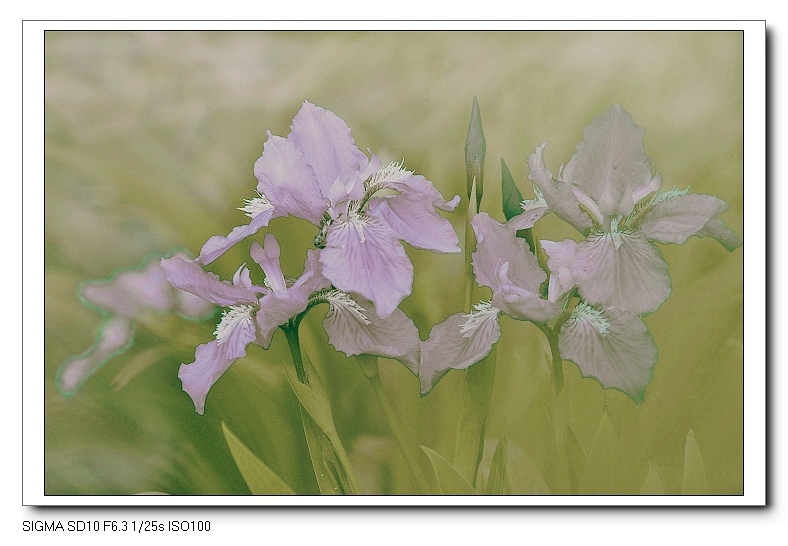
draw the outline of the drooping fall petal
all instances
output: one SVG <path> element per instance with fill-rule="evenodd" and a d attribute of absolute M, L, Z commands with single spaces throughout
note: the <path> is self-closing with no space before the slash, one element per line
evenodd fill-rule
<path fill-rule="evenodd" d="M 204 271 L 197 261 L 186 261 L 180 257 L 176 257 L 162 259 L 161 264 L 164 269 L 166 278 L 173 286 L 191 293 L 211 303 L 224 307 L 243 304 L 257 304 L 256 292 L 240 285 L 236 286 L 227 281 L 221 280 L 219 276 L 213 273 Z"/>
<path fill-rule="evenodd" d="M 651 381 L 654 365 L 657 359 L 657 348 L 644 322 L 635 314 L 621 310 L 596 308 L 581 302 L 575 309 L 570 319 L 562 325 L 559 334 L 559 349 L 563 358 L 574 361 L 584 377 L 594 377 L 604 388 L 615 388 L 625 393 L 638 403 L 643 401 L 646 386 Z"/>
<path fill-rule="evenodd" d="M 326 240 L 326 247 L 320 251 L 320 260 L 323 266 L 323 275 L 332 282 L 335 287 L 345 292 L 355 292 L 374 302 L 379 316 L 387 317 L 412 290 L 413 269 L 409 259 L 397 237 L 383 220 L 373 216 L 356 215 L 350 218 L 344 218 L 334 222 L 329 228 Z"/>
<path fill-rule="evenodd" d="M 714 196 L 702 194 L 686 194 L 663 200 L 655 204 L 653 209 L 646 215 L 640 223 L 640 229 L 647 238 L 657 242 L 683 244 L 690 236 L 710 236 L 716 239 L 727 248 L 736 247 L 741 244 L 731 230 L 723 226 L 717 216 L 727 210 L 730 206 L 724 201 Z"/>
<path fill-rule="evenodd" d="M 413 374 L 418 374 L 420 343 L 418 330 L 412 320 L 399 309 L 395 309 L 392 313 L 385 317 L 380 317 L 376 312 L 374 304 L 370 301 L 359 297 L 353 297 L 340 291 L 331 291 L 325 296 L 330 307 L 323 322 L 330 343 L 338 350 L 343 352 L 348 356 L 366 354 L 396 359 L 403 363 Z"/>
<path fill-rule="evenodd" d="M 203 414 L 206 396 L 211 387 L 236 360 L 245 356 L 247 345 L 255 339 L 256 333 L 255 323 L 251 315 L 251 308 L 242 306 L 225 311 L 221 322 L 216 331 L 216 340 L 198 346 L 195 353 L 195 361 L 190 364 L 181 364 L 178 375 L 182 381 L 183 389 L 192 398 L 197 414 Z"/>
<path fill-rule="evenodd" d="M 501 332 L 498 320 L 499 310 L 487 303 L 482 303 L 474 307 L 476 311 L 470 314 L 459 313 L 451 315 L 444 321 L 434 326 L 430 332 L 428 340 L 421 344 L 421 361 L 419 372 L 422 396 L 426 395 L 445 374 L 452 369 L 465 369 L 485 358 L 499 338 Z"/>

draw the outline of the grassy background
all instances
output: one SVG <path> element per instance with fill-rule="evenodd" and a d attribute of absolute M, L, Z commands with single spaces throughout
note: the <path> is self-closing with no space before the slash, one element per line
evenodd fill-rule
<path fill-rule="evenodd" d="M 465 191 L 463 148 L 473 95 L 478 96 L 487 143 L 486 185 L 482 208 L 500 219 L 500 157 L 505 159 L 526 198 L 532 196 L 525 159 L 537 144 L 547 140 L 546 163 L 555 172 L 567 160 L 591 118 L 619 102 L 646 131 L 645 145 L 667 185 L 720 196 L 732 205 L 722 218 L 743 239 L 742 34 L 733 32 L 478 32 L 260 33 L 238 32 L 104 33 L 46 32 L 45 330 L 46 372 L 46 494 L 126 494 L 155 490 L 176 494 L 247 494 L 219 428 L 221 419 L 298 493 L 317 492 L 300 426 L 297 404 L 283 375 L 286 341 L 279 333 L 268 352 L 254 347 L 211 389 L 204 417 L 197 416 L 176 375 L 179 363 L 192 361 L 194 345 L 210 340 L 216 322 L 190 323 L 176 317 L 144 316 L 133 349 L 107 363 L 71 398 L 60 397 L 53 382 L 60 363 L 91 346 L 102 318 L 79 303 L 75 292 L 80 281 L 107 277 L 117 268 L 135 265 L 147 254 L 183 247 L 195 254 L 210 235 L 227 232 L 246 217 L 234 209 L 254 194 L 253 163 L 260 153 L 267 129 L 283 137 L 304 99 L 334 111 L 348 123 L 361 150 L 369 147 L 385 161 L 405 158 L 405 165 L 432 180 L 447 198 Z M 693 238 L 683 245 L 661 246 L 673 280 L 673 295 L 647 322 L 659 349 L 659 360 L 642 406 L 581 376 L 573 364 L 565 363 L 571 426 L 586 453 L 604 460 L 619 493 L 638 493 L 653 462 L 668 493 L 680 493 L 687 432 L 693 428 L 704 462 L 711 494 L 742 494 L 743 248 L 730 254 L 713 240 Z M 534 326 L 504 318 L 496 383 L 487 434 L 492 449 L 505 423 L 525 492 L 604 492 L 605 483 L 573 483 L 551 425 L 553 400 L 544 339 Z M 380 418 L 374 395 L 354 362 L 327 345 L 318 307 L 302 324 L 303 343 L 329 387 L 336 423 L 367 493 L 408 493 L 414 485 Z M 450 372 L 427 398 L 419 399 L 417 379 L 396 361 L 381 363 L 384 383 L 412 440 L 452 458 L 463 373 Z M 463 257 L 407 249 L 416 269 L 413 294 L 402 304 L 425 338 L 431 326 L 463 306 Z M 314 227 L 297 219 L 278 219 L 269 227 L 282 243 L 285 274 L 298 275 Z M 248 256 L 248 240 L 211 265 L 213 271 L 229 276 Z M 557 240 L 577 235 L 553 217 L 539 222 L 540 236 Z M 596 441 L 603 413 L 611 418 L 614 434 L 609 446 Z M 466 200 L 449 218 L 462 235 Z"/>

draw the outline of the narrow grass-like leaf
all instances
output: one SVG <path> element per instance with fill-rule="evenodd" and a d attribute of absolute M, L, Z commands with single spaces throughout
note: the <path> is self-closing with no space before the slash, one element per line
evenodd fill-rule
<path fill-rule="evenodd" d="M 434 471 L 442 494 L 445 495 L 476 495 L 477 493 L 473 486 L 443 457 L 436 452 L 425 446 L 421 446 L 424 451 L 430 460 Z"/>
<path fill-rule="evenodd" d="M 454 466 L 471 485 L 475 485 L 477 472 L 483 453 L 486 420 L 491 400 L 495 380 L 497 345 L 495 345 L 489 355 L 482 361 L 470 367 L 467 371 L 455 449 Z"/>
<path fill-rule="evenodd" d="M 304 425 L 305 434 L 314 436 L 311 445 L 308 435 L 307 440 L 317 477 L 328 470 L 340 481 L 344 494 L 357 494 L 361 491 L 351 466 L 349 458 L 336 431 L 327 394 L 324 390 L 318 374 L 305 352 L 303 352 L 303 364 L 310 381 L 309 385 L 300 382 L 294 365 L 286 362 L 285 367 L 287 379 L 302 407 L 314 423 L 321 434 L 317 434 L 315 428 L 310 425 L 302 412 L 302 421 Z M 331 454 L 326 462 L 316 462 L 316 456 L 318 451 L 323 454 L 323 459 L 327 455 L 325 441 L 321 435 L 327 437 L 341 469 L 335 468 L 334 458 Z"/>
<path fill-rule="evenodd" d="M 310 416 L 302 406 L 301 409 L 301 416 L 308 449 L 315 473 L 317 483 L 322 495 L 340 495 L 345 494 L 345 488 L 348 483 L 342 471 L 335 452 L 330 440 Z"/>
<path fill-rule="evenodd" d="M 709 491 L 705 467 L 694 433 L 694 429 L 690 429 L 686 437 L 684 470 L 683 474 L 681 495 L 708 495 Z"/>
<path fill-rule="evenodd" d="M 523 200 L 522 194 L 517 187 L 514 181 L 510 171 L 503 158 L 501 159 L 502 181 L 502 205 L 504 215 L 507 221 L 523 212 L 520 204 Z"/>
<path fill-rule="evenodd" d="M 507 466 L 509 450 L 507 434 L 503 433 L 498 443 L 494 452 L 490 469 L 488 481 L 485 490 L 485 494 L 490 495 L 509 495 L 512 493 L 507 470 Z"/>
<path fill-rule="evenodd" d="M 625 485 L 622 481 L 622 466 L 619 452 L 618 437 L 608 415 L 604 413 L 600 422 L 594 444 L 588 456 L 579 493 L 596 495 L 625 494 Z"/>
<path fill-rule="evenodd" d="M 507 474 L 511 490 L 511 494 L 520 495 L 548 495 L 552 494 L 539 469 L 523 448 L 513 441 L 508 439 L 508 451 Z"/>
<path fill-rule="evenodd" d="M 641 495 L 665 495 L 666 493 L 663 481 L 658 470 L 657 465 L 653 462 L 649 460 L 649 467 L 647 475 L 640 492 Z"/>
<path fill-rule="evenodd" d="M 250 450 L 227 426 L 222 420 L 222 428 L 224 436 L 233 458 L 240 472 L 250 491 L 254 495 L 295 495 L 291 488 Z"/>
<path fill-rule="evenodd" d="M 579 494 L 588 457 L 586 452 L 570 425 L 567 429 L 565 449 L 568 476 L 571 490 L 573 494 Z"/>

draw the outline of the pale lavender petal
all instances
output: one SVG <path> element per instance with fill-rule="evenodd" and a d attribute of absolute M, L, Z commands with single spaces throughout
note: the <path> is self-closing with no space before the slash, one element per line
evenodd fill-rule
<path fill-rule="evenodd" d="M 560 297 L 568 292 L 575 287 L 576 283 L 574 268 L 575 255 L 577 248 L 577 243 L 569 238 L 561 242 L 554 242 L 545 240 L 541 241 L 541 245 L 548 257 L 548 267 L 550 271 L 550 276 L 548 288 L 548 299 L 551 301 L 558 301 Z"/>
<path fill-rule="evenodd" d="M 501 332 L 498 318 L 499 310 L 481 303 L 477 308 L 475 314 L 468 315 L 459 313 L 450 316 L 444 321 L 434 326 L 430 332 L 428 340 L 421 344 L 421 361 L 419 371 L 422 396 L 426 395 L 445 374 L 452 369 L 465 369 L 485 358 L 491 351 L 494 344 L 498 341 Z"/>
<path fill-rule="evenodd" d="M 625 216 L 631 213 L 634 206 L 633 193 L 652 181 L 651 162 L 644 152 L 643 141 L 645 130 L 634 124 L 631 116 L 619 105 L 614 105 L 611 109 L 595 117 L 590 125 L 584 129 L 582 141 L 576 146 L 574 154 L 563 171 L 563 178 L 565 182 L 579 187 L 598 204 L 603 215 L 619 214 Z"/>
<path fill-rule="evenodd" d="M 158 259 L 151 259 L 142 269 L 134 268 L 118 271 L 106 280 L 85 282 L 80 287 L 80 293 L 83 299 L 89 304 L 100 308 L 113 314 L 127 318 L 136 318 L 142 311 L 150 309 L 162 312 L 169 311 L 173 304 L 173 293 Z"/>
<path fill-rule="evenodd" d="M 657 348 L 645 324 L 637 315 L 620 310 L 595 308 L 582 303 L 575 308 L 571 318 L 561 326 L 559 334 L 559 351 L 563 358 L 575 362 L 584 377 L 594 377 L 604 388 L 615 388 L 625 393 L 638 403 L 643 401 L 646 386 L 651 380 L 653 373 L 653 367 L 657 359 Z"/>
<path fill-rule="evenodd" d="M 727 250 L 731 251 L 742 245 L 741 241 L 725 224 L 722 220 L 716 218 L 709 221 L 697 234 L 698 237 L 711 237 L 719 241 Z"/>
<path fill-rule="evenodd" d="M 56 382 L 61 393 L 65 395 L 72 395 L 80 386 L 84 380 L 111 358 L 121 353 L 131 345 L 133 332 L 132 320 L 119 316 L 110 316 L 101 325 L 98 337 L 91 348 L 84 354 L 71 358 L 62 364 L 58 372 Z"/>
<path fill-rule="evenodd" d="M 189 394 L 193 401 L 197 414 L 203 414 L 206 396 L 211 387 L 236 360 L 245 356 L 247 345 L 255 339 L 256 332 L 254 322 L 249 314 L 245 313 L 228 322 L 223 318 L 222 323 L 226 327 L 217 337 L 215 341 L 200 345 L 196 349 L 194 362 L 190 364 L 182 364 L 179 369 L 178 377 L 181 379 L 184 391 Z M 225 317 L 230 315 L 226 312 Z"/>
<path fill-rule="evenodd" d="M 459 238 L 450 221 L 440 216 L 436 211 L 432 203 L 418 196 L 408 195 L 403 195 L 384 198 L 373 198 L 370 202 L 368 210 L 371 216 L 376 216 L 384 220 L 398 237 L 414 247 L 429 250 L 440 253 L 457 253 L 461 251 L 459 244 Z"/>
<path fill-rule="evenodd" d="M 580 204 L 574 194 L 571 185 L 554 179 L 551 171 L 544 166 L 543 153 L 546 142 L 544 142 L 535 148 L 535 152 L 529 156 L 527 161 L 530 169 L 529 178 L 540 190 L 544 199 L 550 210 L 581 232 L 586 233 L 592 226 L 592 222 L 588 215 L 580 209 Z"/>
<path fill-rule="evenodd" d="M 581 297 L 590 303 L 610 307 L 617 307 L 637 314 L 650 313 L 657 310 L 670 294 L 671 290 L 667 267 L 657 248 L 639 231 L 628 231 L 620 234 L 620 246 L 616 248 L 616 239 L 610 234 L 595 234 L 578 244 L 575 262 L 575 275 Z"/>
<path fill-rule="evenodd" d="M 655 175 L 646 183 L 640 188 L 634 190 L 632 196 L 635 203 L 640 201 L 650 194 L 659 191 L 662 182 L 660 173 L 655 173 Z"/>
<path fill-rule="evenodd" d="M 492 305 L 511 317 L 520 320 L 544 323 L 552 319 L 560 312 L 560 308 L 553 302 L 540 297 L 540 293 L 510 285 L 504 285 L 493 294 Z"/>
<path fill-rule="evenodd" d="M 647 238 L 657 242 L 682 244 L 691 236 L 712 236 L 727 248 L 739 246 L 740 242 L 731 231 L 722 225 L 722 230 L 716 217 L 730 207 L 726 202 L 714 196 L 702 194 L 686 194 L 661 201 L 655 204 L 653 209 L 644 217 L 640 224 L 640 229 Z M 713 220 L 717 220 L 710 229 L 704 229 Z"/>
<path fill-rule="evenodd" d="M 250 249 L 250 254 L 253 260 L 260 265 L 266 275 L 266 279 L 274 292 L 281 292 L 287 289 L 280 263 L 280 255 L 281 249 L 274 235 L 268 232 L 264 239 L 264 248 L 256 241 L 253 242 Z"/>
<path fill-rule="evenodd" d="M 357 147 L 347 124 L 334 113 L 305 101 L 302 107 L 293 120 L 291 127 L 292 131 L 288 137 L 302 152 L 305 160 L 314 173 L 315 179 L 323 195 L 328 199 L 333 183 L 339 179 L 346 183 L 351 181 L 353 176 L 357 176 L 368 164 L 369 160 Z"/>
<path fill-rule="evenodd" d="M 524 239 L 516 237 L 515 231 L 499 223 L 486 213 L 479 213 L 473 217 L 472 224 L 477 240 L 477 250 L 473 253 L 472 260 L 477 282 L 480 286 L 488 286 L 495 292 L 505 284 L 509 284 L 538 293 L 541 285 L 546 279 L 546 275 L 539 265 L 538 260 L 528 247 Z M 505 265 L 507 280 L 502 280 L 500 274 Z"/>
<path fill-rule="evenodd" d="M 446 201 L 439 190 L 435 187 L 433 183 L 421 175 L 411 175 L 400 181 L 390 182 L 387 186 L 398 191 L 402 194 L 420 198 L 430 203 L 435 207 L 448 212 L 454 211 L 460 200 L 460 196 L 456 195 L 451 201 Z"/>
<path fill-rule="evenodd" d="M 218 275 L 203 270 L 199 263 L 192 261 L 187 261 L 177 256 L 175 257 L 162 259 L 161 264 L 164 269 L 166 279 L 175 287 L 184 290 L 200 297 L 206 301 L 224 307 L 241 304 L 257 304 L 256 292 L 220 279 Z"/>
<path fill-rule="evenodd" d="M 350 218 L 345 218 L 335 221 L 328 230 L 325 248 L 321 250 L 320 259 L 323 266 L 323 275 L 331 281 L 335 287 L 342 291 L 358 293 L 374 302 L 379 315 L 383 317 L 388 316 L 411 291 L 413 279 L 413 269 L 407 254 L 396 236 L 385 222 L 373 216 L 355 215 Z"/>
<path fill-rule="evenodd" d="M 372 302 L 357 296 L 353 297 L 338 291 L 331 291 L 326 296 L 330 307 L 323 322 L 330 343 L 338 350 L 343 352 L 348 356 L 367 354 L 400 360 L 413 374 L 418 375 L 420 344 L 419 332 L 412 320 L 398 308 L 384 318 L 378 316 Z"/>
<path fill-rule="evenodd" d="M 311 293 L 306 293 L 302 290 L 291 290 L 281 291 L 273 291 L 260 300 L 260 307 L 256 314 L 256 321 L 259 329 L 258 344 L 267 349 L 277 328 L 285 324 L 292 318 L 303 312 L 308 307 L 308 298 Z"/>
<path fill-rule="evenodd" d="M 320 224 L 322 216 L 328 208 L 328 201 L 323 195 L 313 172 L 299 148 L 290 140 L 272 135 L 269 130 L 263 153 L 254 164 L 254 173 L 258 181 L 257 191 L 265 196 L 278 213 L 284 215 L 289 214 L 309 221 L 316 225 Z"/>
<path fill-rule="evenodd" d="M 213 313 L 216 308 L 213 304 L 204 300 L 198 296 L 182 290 L 177 289 L 173 287 L 176 302 L 174 310 L 182 316 L 188 319 L 196 320 L 205 319 Z"/>
<path fill-rule="evenodd" d="M 513 217 L 505 224 L 507 228 L 516 231 L 523 229 L 528 229 L 533 227 L 537 221 L 548 213 L 551 212 L 546 202 L 530 202 L 522 205 L 523 212 Z"/>
<path fill-rule="evenodd" d="M 254 234 L 260 229 L 267 226 L 271 219 L 282 214 L 277 214 L 274 208 L 270 207 L 262 211 L 253 218 L 251 220 L 249 224 L 234 227 L 226 237 L 219 235 L 210 237 L 202 247 L 197 261 L 204 265 L 211 263 L 236 244 L 246 238 Z"/>
<path fill-rule="evenodd" d="M 307 295 L 328 287 L 332 284 L 323 274 L 322 269 L 322 265 L 320 262 L 320 251 L 315 249 L 311 249 L 307 251 L 307 258 L 304 264 L 304 269 L 302 274 L 296 281 L 290 290 L 303 290 Z"/>

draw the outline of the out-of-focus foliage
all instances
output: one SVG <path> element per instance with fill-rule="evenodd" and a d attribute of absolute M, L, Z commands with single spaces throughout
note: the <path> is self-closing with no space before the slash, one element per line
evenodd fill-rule
<path fill-rule="evenodd" d="M 210 341 L 214 325 L 152 314 L 138 321 L 134 348 L 104 364 L 70 399 L 58 394 L 54 381 L 60 363 L 91 345 L 103 317 L 79 303 L 76 293 L 80 281 L 107 278 L 114 270 L 139 263 L 143 256 L 182 247 L 195 254 L 207 238 L 243 222 L 243 198 L 254 197 L 253 163 L 260 154 L 267 129 L 283 136 L 304 99 L 336 112 L 348 123 L 361 150 L 370 147 L 383 161 L 398 160 L 432 180 L 445 196 L 467 193 L 463 149 L 468 126 L 468 106 L 476 95 L 484 115 L 488 180 L 500 180 L 498 164 L 503 157 L 525 198 L 532 198 L 525 158 L 546 139 L 548 164 L 569 156 L 592 117 L 619 102 L 646 131 L 645 144 L 666 185 L 721 197 L 732 205 L 722 218 L 743 240 L 742 119 L 742 38 L 740 33 L 517 32 L 253 33 L 102 33 L 46 32 L 45 326 L 46 382 L 46 494 L 131 494 L 149 490 L 173 494 L 249 494 L 222 434 L 222 420 L 266 466 L 298 494 L 319 493 L 303 432 L 299 405 L 285 378 L 286 341 L 279 333 L 268 352 L 254 346 L 210 391 L 204 416 L 197 416 L 176 375 L 180 363 L 192 361 L 195 344 Z M 565 363 L 566 399 L 554 400 L 544 337 L 534 326 L 504 318 L 480 481 L 488 484 L 491 463 L 504 460 L 511 493 L 598 493 L 610 491 L 601 474 L 615 477 L 619 493 L 742 493 L 743 248 L 730 253 L 710 239 L 691 238 L 686 244 L 660 246 L 672 279 L 672 295 L 657 313 L 646 318 L 660 356 L 642 406 L 581 376 L 575 365 Z M 336 428 L 365 493 L 410 493 L 417 489 L 379 414 L 373 392 L 354 362 L 329 346 L 318 315 L 303 320 L 301 339 L 325 383 Z M 381 361 L 381 374 L 395 410 L 414 442 L 452 460 L 463 372 L 451 371 L 428 396 L 420 399 L 418 379 L 396 361 Z M 439 255 L 407 248 L 416 272 L 412 294 L 401 304 L 425 337 L 432 325 L 463 309 L 463 255 Z M 316 229 L 298 219 L 276 219 L 269 228 L 281 242 L 284 274 L 297 276 Z M 246 240 L 209 267 L 226 278 L 249 257 Z M 500 185 L 487 183 L 481 208 L 502 221 Z M 539 224 L 539 237 L 556 240 L 576 236 L 555 217 Z M 493 456 L 505 421 L 509 456 Z M 466 200 L 449 218 L 463 233 Z M 418 452 L 425 474 L 433 476 L 430 459 Z"/>

